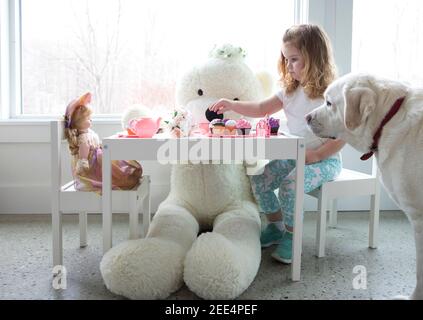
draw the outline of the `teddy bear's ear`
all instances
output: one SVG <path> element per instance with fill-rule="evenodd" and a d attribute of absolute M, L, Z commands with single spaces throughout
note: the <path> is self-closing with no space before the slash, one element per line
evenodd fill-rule
<path fill-rule="evenodd" d="M 262 88 L 263 98 L 267 98 L 268 97 L 272 94 L 274 82 L 272 77 L 270 73 L 265 71 L 261 71 L 261 72 L 256 73 L 256 77 L 259 82 L 260 83 Z"/>

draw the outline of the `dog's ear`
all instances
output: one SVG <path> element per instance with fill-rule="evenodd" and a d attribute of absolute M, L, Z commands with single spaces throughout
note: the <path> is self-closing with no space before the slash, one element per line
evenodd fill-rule
<path fill-rule="evenodd" d="M 352 87 L 344 88 L 345 112 L 345 125 L 347 129 L 352 130 L 358 127 L 376 107 L 376 96 L 375 92 L 370 89 L 366 87 L 360 87 L 356 88 Z"/>

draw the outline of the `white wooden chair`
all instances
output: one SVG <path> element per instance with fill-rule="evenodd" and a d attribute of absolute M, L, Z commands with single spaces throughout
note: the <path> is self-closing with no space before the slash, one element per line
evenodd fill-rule
<path fill-rule="evenodd" d="M 380 187 L 380 183 L 378 179 L 379 175 L 375 157 L 373 155 L 372 168 L 372 173 L 371 175 L 356 171 L 343 168 L 339 176 L 333 181 L 327 182 L 317 189 L 308 194 L 318 199 L 318 218 L 316 234 L 316 255 L 322 258 L 325 254 L 326 227 L 327 213 L 327 208 L 330 208 L 329 223 L 329 227 L 336 227 L 337 221 L 337 199 L 341 197 L 370 195 L 371 199 L 370 208 L 369 235 L 369 248 L 377 248 L 377 237 L 379 221 Z"/>
<path fill-rule="evenodd" d="M 55 120 L 50 122 L 51 140 L 51 199 L 52 221 L 53 266 L 63 265 L 62 226 L 62 213 L 79 213 L 80 241 L 80 246 L 84 248 L 87 244 L 87 213 L 102 213 L 102 200 L 101 196 L 94 192 L 84 192 L 75 190 L 73 180 L 62 185 L 61 170 L 61 164 L 62 150 L 68 151 L 67 143 L 63 146 L 64 134 L 64 122 Z M 113 202 L 127 204 L 127 208 L 129 213 L 129 239 L 135 239 L 139 237 L 139 212 L 140 206 L 142 206 L 143 218 L 143 235 L 146 235 L 150 222 L 150 180 L 149 176 L 143 176 L 140 184 L 135 190 L 116 191 L 112 191 Z"/>

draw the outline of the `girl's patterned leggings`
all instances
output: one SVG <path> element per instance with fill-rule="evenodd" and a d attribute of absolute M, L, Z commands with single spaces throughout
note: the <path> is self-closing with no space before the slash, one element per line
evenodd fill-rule
<path fill-rule="evenodd" d="M 253 193 L 256 199 L 260 211 L 267 214 L 282 211 L 283 215 L 284 224 L 289 227 L 293 227 L 293 222 L 295 198 L 295 160 L 273 160 L 266 165 L 264 171 L 261 175 L 250 176 Z M 342 168 L 342 164 L 340 160 L 336 158 L 329 158 L 313 164 L 305 165 L 304 176 L 304 192 L 308 193 L 319 187 L 324 183 L 332 180 L 338 176 Z M 275 196 L 274 190 L 279 189 L 279 197 Z"/>

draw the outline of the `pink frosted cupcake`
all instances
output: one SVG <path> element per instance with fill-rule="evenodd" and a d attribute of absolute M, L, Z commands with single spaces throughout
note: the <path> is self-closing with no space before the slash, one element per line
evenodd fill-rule
<path fill-rule="evenodd" d="M 251 127 L 251 123 L 245 119 L 241 118 L 243 119 L 239 119 L 236 123 L 236 127 L 239 135 L 247 135 L 250 133 Z"/>
<path fill-rule="evenodd" d="M 227 135 L 235 135 L 237 130 L 236 123 L 236 121 L 234 120 L 228 120 L 226 121 L 225 122 L 225 130 Z"/>
<path fill-rule="evenodd" d="M 224 135 L 225 133 L 225 123 L 220 119 L 215 119 L 210 122 L 209 126 L 211 134 L 216 135 Z"/>

